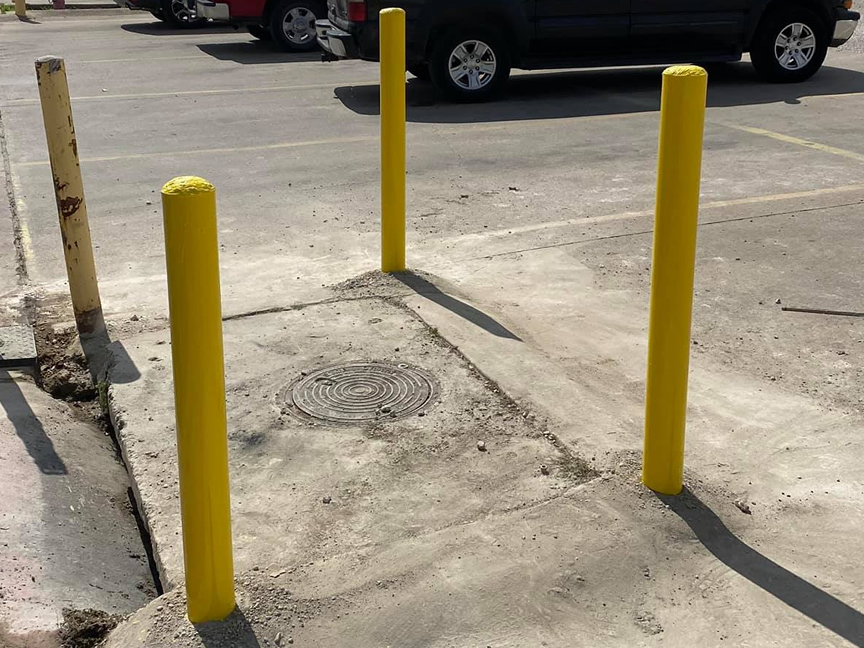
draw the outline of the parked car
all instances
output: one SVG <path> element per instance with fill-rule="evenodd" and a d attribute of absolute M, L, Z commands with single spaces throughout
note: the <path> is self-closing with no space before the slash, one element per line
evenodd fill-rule
<path fill-rule="evenodd" d="M 736 61 L 747 51 L 759 75 L 772 82 L 797 82 L 809 78 L 822 66 L 828 47 L 842 45 L 852 36 L 860 17 L 849 0 L 386 0 L 328 0 L 328 17 L 317 22 L 318 40 L 325 52 L 325 60 L 353 58 L 375 61 L 379 56 L 378 12 L 382 7 L 397 6 L 406 10 L 407 69 L 418 78 L 430 78 L 442 93 L 458 101 L 486 100 L 503 87 L 512 67 L 526 70 L 598 66 L 657 64 L 687 61 L 701 63 Z"/>
<path fill-rule="evenodd" d="M 225 22 L 246 27 L 252 36 L 264 40 L 273 40 L 284 50 L 297 52 L 308 51 L 318 47 L 316 35 L 316 21 L 326 15 L 326 6 L 322 0 L 254 0 L 196 0 L 197 15 L 217 21 Z"/>
<path fill-rule="evenodd" d="M 178 28 L 193 28 L 205 23 L 206 19 L 197 15 L 194 6 L 194 2 L 190 3 L 189 0 L 114 0 L 120 6 L 135 10 L 147 10 L 156 18 Z"/>

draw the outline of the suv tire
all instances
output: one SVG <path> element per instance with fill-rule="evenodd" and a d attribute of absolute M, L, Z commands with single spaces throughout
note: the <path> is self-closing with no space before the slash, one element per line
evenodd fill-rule
<path fill-rule="evenodd" d="M 162 0 L 160 13 L 161 15 L 160 19 L 175 28 L 186 29 L 194 28 L 202 25 L 206 20 L 198 17 L 189 9 L 185 0 Z"/>
<path fill-rule="evenodd" d="M 315 28 L 315 24 L 318 17 L 324 15 L 320 5 L 309 0 L 283 0 L 274 7 L 270 17 L 270 31 L 273 39 L 283 50 L 291 52 L 305 52 L 317 48 L 317 36 Z"/>
<path fill-rule="evenodd" d="M 479 102 L 488 100 L 504 87 L 510 72 L 510 53 L 503 38 L 497 32 L 481 28 L 465 27 L 449 31 L 434 45 L 429 66 L 431 79 L 441 94 L 452 100 L 460 102 Z M 451 68 L 451 61 L 455 61 L 457 56 L 462 59 L 464 64 L 461 70 L 455 65 Z"/>
<path fill-rule="evenodd" d="M 771 82 L 786 83 L 800 82 L 808 79 L 816 73 L 823 63 L 827 52 L 829 36 L 826 26 L 823 21 L 815 12 L 803 7 L 794 6 L 773 11 L 765 17 L 757 30 L 750 49 L 752 63 L 760 76 Z"/>
<path fill-rule="evenodd" d="M 260 25 L 247 25 L 247 29 L 250 34 L 255 38 L 264 41 L 268 41 L 272 40 L 272 36 L 270 31 L 266 28 Z"/>

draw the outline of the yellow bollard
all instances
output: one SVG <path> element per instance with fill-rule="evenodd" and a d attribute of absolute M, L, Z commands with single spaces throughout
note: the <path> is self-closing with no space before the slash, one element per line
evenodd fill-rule
<path fill-rule="evenodd" d="M 188 618 L 193 623 L 225 619 L 235 607 L 231 528 L 218 246 L 215 189 L 209 182 L 197 177 L 178 177 L 165 184 L 162 193 L 173 366 L 182 523 Z"/>
<path fill-rule="evenodd" d="M 14 4 L 15 10 L 15 14 L 20 18 L 26 18 L 26 0 L 15 0 Z"/>
<path fill-rule="evenodd" d="M 406 104 L 405 11 L 398 8 L 388 8 L 380 11 L 380 99 L 381 141 L 381 271 L 387 273 L 405 271 L 405 156 Z"/>
<path fill-rule="evenodd" d="M 35 65 L 54 186 L 68 279 L 74 313 L 79 334 L 83 337 L 103 333 L 105 329 L 98 286 L 82 178 L 78 157 L 77 143 L 72 115 L 64 59 L 47 55 L 36 60 Z"/>
<path fill-rule="evenodd" d="M 684 448 L 696 240 L 700 187 L 702 148 L 707 89 L 707 72 L 698 66 L 673 66 L 664 71 L 663 78 L 657 188 L 652 270 L 643 469 L 643 484 L 661 494 L 676 495 L 682 490 Z"/>

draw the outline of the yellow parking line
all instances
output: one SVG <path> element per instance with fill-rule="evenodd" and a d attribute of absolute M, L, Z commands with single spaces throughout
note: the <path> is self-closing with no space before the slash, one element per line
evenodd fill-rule
<path fill-rule="evenodd" d="M 70 63 L 79 64 L 105 63 L 126 62 L 136 62 L 147 63 L 158 60 L 175 60 L 181 62 L 185 62 L 191 59 L 205 59 L 214 60 L 212 56 L 203 55 L 181 55 L 158 57 L 145 56 L 133 58 L 102 59 L 70 61 Z"/>
<path fill-rule="evenodd" d="M 654 209 L 624 212 L 602 216 L 563 220 L 491 231 L 454 237 L 451 240 L 464 241 L 471 238 L 484 239 L 491 237 L 503 237 L 575 226 L 589 226 L 609 222 L 634 219 L 653 216 Z M 864 192 L 864 184 L 857 184 L 838 187 L 823 188 L 805 191 L 755 196 L 706 202 L 700 205 L 700 211 L 729 207 L 817 197 L 827 195 L 855 192 Z"/>
<path fill-rule="evenodd" d="M 864 162 L 864 154 L 862 154 L 812 141 L 783 134 L 764 129 L 740 125 L 724 122 L 712 122 L 736 130 L 767 137 L 784 142 L 855 160 L 860 162 Z"/>
<path fill-rule="evenodd" d="M 230 147 L 206 149 L 188 149 L 179 151 L 142 153 L 136 154 L 83 158 L 79 162 L 86 163 L 91 163 L 138 159 L 157 158 L 161 157 L 168 158 L 190 155 L 206 155 L 260 151 L 323 145 L 378 141 L 378 135 L 363 136 L 280 143 L 263 145 L 240 147 Z M 49 160 L 40 160 L 14 164 L 15 168 L 49 166 Z"/>
<path fill-rule="evenodd" d="M 242 88 L 229 88 L 202 90 L 124 94 L 113 94 L 107 93 L 99 95 L 71 97 L 73 102 L 88 101 L 98 101 L 155 98 L 162 97 L 210 95 L 229 94 L 242 94 L 254 92 L 268 92 L 289 91 L 333 88 L 335 83 L 298 85 L 288 86 L 273 86 Z M 22 99 L 8 101 L 5 106 L 14 106 L 38 104 L 39 100 L 31 99 Z M 357 87 L 365 84 L 353 84 Z M 370 83 L 366 85 L 374 85 Z"/>

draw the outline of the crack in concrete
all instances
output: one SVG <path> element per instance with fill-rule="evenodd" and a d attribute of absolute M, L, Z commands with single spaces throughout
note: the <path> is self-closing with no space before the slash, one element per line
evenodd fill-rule
<path fill-rule="evenodd" d="M 16 271 L 20 287 L 30 288 L 30 280 L 26 263 L 26 256 L 20 219 L 17 208 L 17 204 L 12 177 L 11 159 L 9 154 L 5 127 L 2 112 L 0 112 L 0 155 L 2 159 L 5 178 L 5 190 L 11 216 L 13 231 L 13 243 L 16 253 Z"/>

